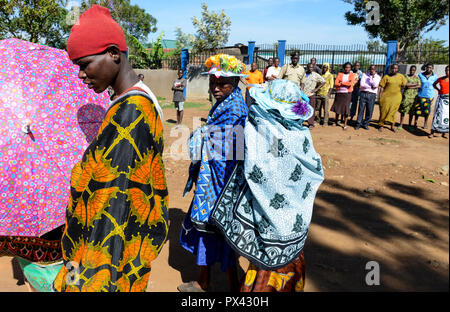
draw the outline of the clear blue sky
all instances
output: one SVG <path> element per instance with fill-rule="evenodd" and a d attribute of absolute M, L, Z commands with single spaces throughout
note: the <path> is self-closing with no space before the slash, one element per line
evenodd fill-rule
<path fill-rule="evenodd" d="M 347 25 L 344 15 L 346 11 L 351 10 L 352 6 L 339 0 L 207 0 L 131 0 L 131 4 L 136 4 L 143 8 L 157 19 L 157 33 L 149 36 L 150 41 L 155 40 L 162 30 L 165 34 L 164 39 L 175 39 L 175 30 L 178 25 L 185 32 L 194 34 L 195 30 L 190 19 L 194 16 L 201 17 L 201 3 L 206 2 L 210 11 L 219 11 L 223 9 L 232 22 L 228 45 L 232 45 L 239 42 L 246 44 L 250 40 L 255 40 L 257 44 L 266 43 L 273 43 L 280 39 L 287 40 L 287 43 L 299 43 L 346 44 L 364 43 L 370 39 L 362 27 Z M 429 32 L 424 36 L 448 41 L 449 28 L 448 24 L 437 31 Z"/>

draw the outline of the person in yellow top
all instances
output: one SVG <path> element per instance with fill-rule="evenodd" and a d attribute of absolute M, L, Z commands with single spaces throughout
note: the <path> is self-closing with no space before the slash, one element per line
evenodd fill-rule
<path fill-rule="evenodd" d="M 329 99 L 334 86 L 334 78 L 330 71 L 330 63 L 323 63 L 322 68 L 322 76 L 325 80 L 325 84 L 321 87 L 317 93 L 316 98 L 316 106 L 318 113 L 318 119 L 322 121 L 322 108 L 324 112 L 323 123 L 323 127 L 328 126 L 329 118 Z"/>
<path fill-rule="evenodd" d="M 398 131 L 395 127 L 395 116 L 400 106 L 402 99 L 402 89 L 406 87 L 407 82 L 406 77 L 398 72 L 399 68 L 397 64 L 392 64 L 390 67 L 390 73 L 384 76 L 379 84 L 380 88 L 380 105 L 379 103 L 380 110 L 379 127 L 378 131 L 382 132 L 384 125 L 387 120 L 391 125 L 391 129 L 394 133 Z"/>
<path fill-rule="evenodd" d="M 252 104 L 252 99 L 250 95 L 249 90 L 252 86 L 253 85 L 259 84 L 263 84 L 264 82 L 263 74 L 257 68 L 257 62 L 252 62 L 250 70 L 245 72 L 245 75 L 249 75 L 247 76 L 249 77 L 245 78 L 245 82 L 241 80 L 247 87 L 246 88 L 246 93 L 245 100 L 248 107 Z"/>

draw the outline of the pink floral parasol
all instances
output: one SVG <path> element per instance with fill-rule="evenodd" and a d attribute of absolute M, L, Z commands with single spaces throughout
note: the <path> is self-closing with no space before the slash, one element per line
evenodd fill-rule
<path fill-rule="evenodd" d="M 80 159 L 90 140 L 94 138 L 109 103 L 107 93 L 96 94 L 85 86 L 78 77 L 78 68 L 69 59 L 65 51 L 52 48 L 15 39 L 0 40 L 0 235 L 19 236 L 40 236 L 63 224 L 70 191 L 70 176 L 72 168 Z"/>

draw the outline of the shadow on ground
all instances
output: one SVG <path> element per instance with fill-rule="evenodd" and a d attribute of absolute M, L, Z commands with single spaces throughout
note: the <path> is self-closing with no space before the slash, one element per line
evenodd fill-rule
<path fill-rule="evenodd" d="M 387 188 L 407 196 L 403 198 L 393 196 L 381 191 L 373 195 L 377 200 L 368 200 L 367 195 L 359 189 L 345 186 L 336 181 L 326 180 L 323 184 L 333 188 L 337 194 L 322 190 L 318 192 L 313 214 L 312 223 L 346 236 L 352 239 L 356 239 L 378 248 L 374 242 L 381 240 L 391 241 L 399 239 L 407 244 L 417 244 L 417 240 L 411 233 L 418 232 L 428 240 L 435 247 L 448 254 L 448 241 L 438 238 L 438 230 L 448 234 L 449 224 L 448 212 L 449 206 L 448 200 L 436 200 L 419 187 L 392 182 L 385 183 Z M 449 286 L 448 275 L 448 263 L 440 263 L 432 259 L 420 249 L 409 253 L 395 252 L 379 249 L 386 257 L 375 257 L 369 252 L 365 252 L 362 248 L 359 252 L 348 253 L 332 248 L 332 241 L 325 244 L 314 236 L 309 236 L 305 248 L 305 257 L 307 266 L 306 284 L 310 279 L 319 291 L 448 291 Z M 385 221 L 392 217 L 384 207 L 387 205 L 395 207 L 418 221 L 425 220 L 429 226 L 425 228 L 417 224 L 403 227 L 402 223 Z M 366 286 L 365 277 L 368 271 L 365 267 L 368 262 L 374 260 L 380 264 L 380 286 Z M 425 208 L 417 202 L 426 200 L 432 208 Z"/>
<path fill-rule="evenodd" d="M 186 216 L 185 212 L 178 208 L 170 208 L 169 215 L 170 222 L 168 238 L 169 244 L 169 265 L 176 270 L 180 272 L 183 283 L 196 280 L 199 274 L 199 270 L 195 260 L 195 256 L 183 248 L 180 244 L 179 240 L 183 222 Z M 211 273 L 211 291 L 221 292 L 225 292 L 229 291 L 228 284 L 225 273 L 221 271 L 220 264 L 216 263 L 213 267 Z M 238 265 L 238 275 L 240 279 L 244 274 L 243 270 Z"/>

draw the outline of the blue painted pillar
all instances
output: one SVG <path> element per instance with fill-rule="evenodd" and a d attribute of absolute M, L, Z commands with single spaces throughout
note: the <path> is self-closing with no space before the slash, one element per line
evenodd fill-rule
<path fill-rule="evenodd" d="M 285 55 L 286 45 L 286 40 L 278 40 L 278 43 L 277 56 L 280 60 L 280 66 L 282 67 L 284 64 Z"/>
<path fill-rule="evenodd" d="M 391 40 L 387 42 L 387 52 L 386 59 L 385 74 L 388 74 L 390 65 L 394 64 L 396 62 L 397 50 L 397 41 L 395 40 Z"/>
<path fill-rule="evenodd" d="M 183 71 L 183 78 L 187 79 L 187 68 L 189 61 L 189 54 L 188 49 L 181 49 L 181 68 Z M 184 96 L 186 99 L 186 87 L 184 90 Z"/>
<path fill-rule="evenodd" d="M 249 65 L 253 63 L 254 59 L 255 42 L 256 41 L 248 41 L 248 52 L 249 58 L 248 63 Z"/>

